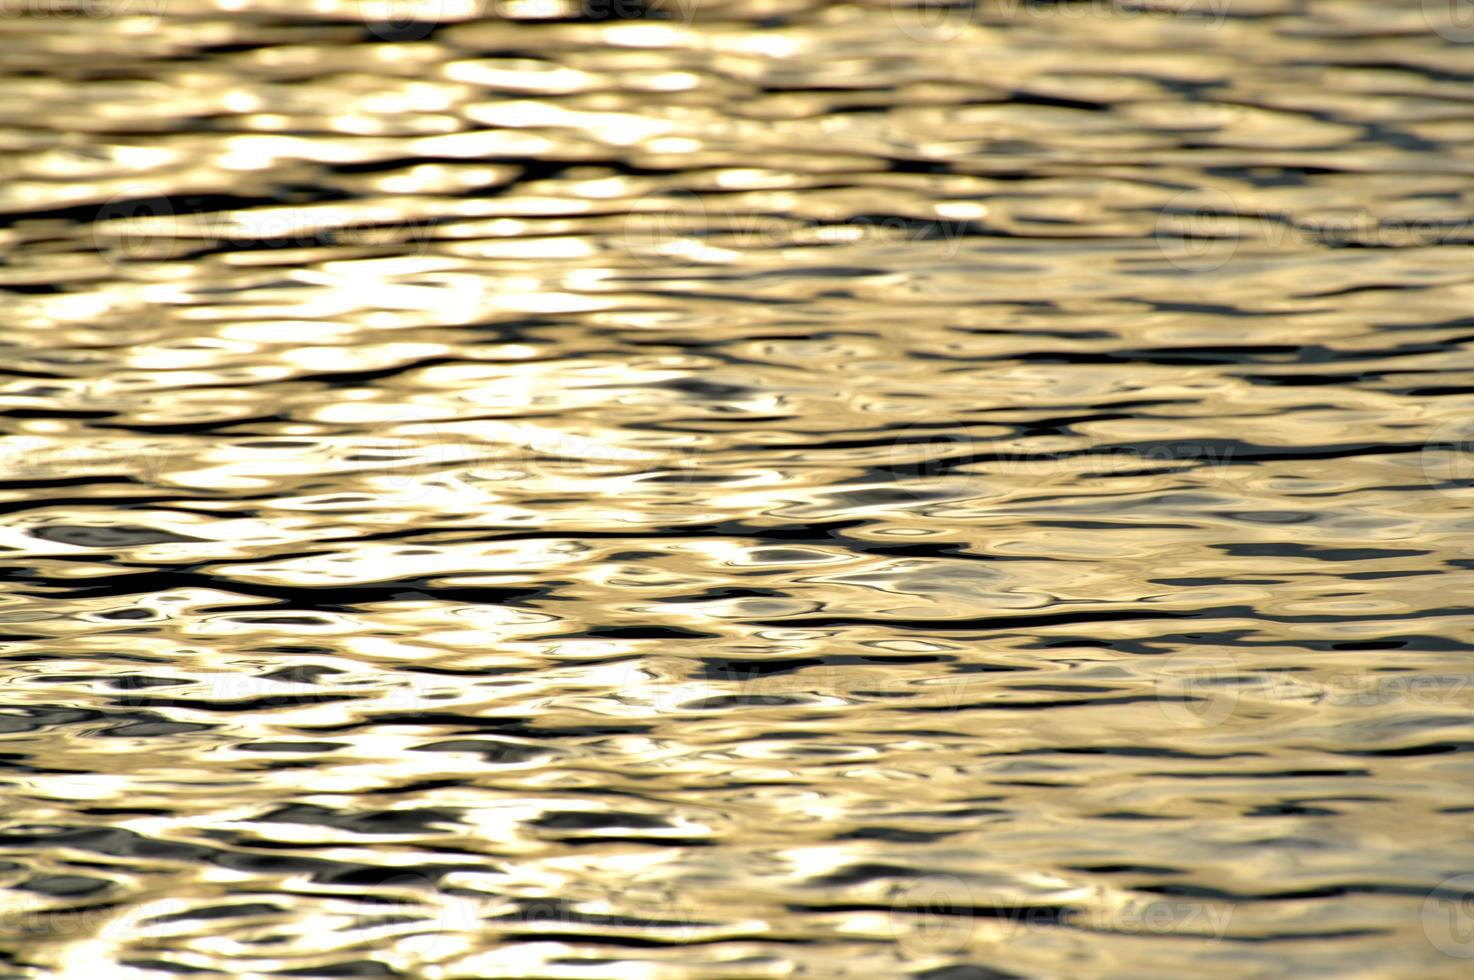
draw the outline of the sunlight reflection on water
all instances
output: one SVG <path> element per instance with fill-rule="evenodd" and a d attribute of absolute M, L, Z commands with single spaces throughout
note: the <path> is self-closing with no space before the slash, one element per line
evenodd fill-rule
<path fill-rule="evenodd" d="M 1459 976 L 1474 953 L 1468 644 L 1471 318 L 1469 21 L 1460 2 L 822 3 L 809 0 L 110 1 L 0 4 L 0 304 L 0 548 L 6 810 L 0 833 L 0 952 L 14 977 L 175 976 L 552 977 Z"/>

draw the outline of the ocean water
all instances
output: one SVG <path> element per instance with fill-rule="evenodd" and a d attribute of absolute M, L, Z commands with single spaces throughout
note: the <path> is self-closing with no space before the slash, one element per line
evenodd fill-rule
<path fill-rule="evenodd" d="M 402 0 L 29 0 L 0 4 L 0 970 L 8 978 L 324 977 L 537 978 L 1465 977 L 1474 974 L 1474 413 L 1474 9 L 1464 0 L 898 3 L 791 0 Z"/>

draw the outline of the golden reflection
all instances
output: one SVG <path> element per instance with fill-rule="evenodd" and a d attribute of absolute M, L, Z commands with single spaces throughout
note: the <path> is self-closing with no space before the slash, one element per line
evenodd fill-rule
<path fill-rule="evenodd" d="M 807 0 L 118 1 L 0 7 L 0 305 L 0 656 L 5 657 L 0 913 L 7 976 L 772 977 L 1463 975 L 1472 946 L 1467 615 L 1470 391 L 1469 29 L 1439 4 L 824 3 Z"/>

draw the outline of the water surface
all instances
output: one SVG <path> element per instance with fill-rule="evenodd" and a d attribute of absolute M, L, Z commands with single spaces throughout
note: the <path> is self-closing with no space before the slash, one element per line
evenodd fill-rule
<path fill-rule="evenodd" d="M 1474 790 L 1471 652 L 1474 406 L 1474 35 L 1457 4 L 1243 1 L 1145 6 L 1010 2 L 951 8 L 772 0 L 665 5 L 122 0 L 0 17 L 0 574 L 1 929 L 7 977 L 329 976 L 479 978 L 1466 976 L 1474 949 Z"/>

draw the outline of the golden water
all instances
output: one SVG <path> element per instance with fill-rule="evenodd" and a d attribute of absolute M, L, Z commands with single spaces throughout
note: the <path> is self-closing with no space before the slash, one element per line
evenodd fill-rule
<path fill-rule="evenodd" d="M 769 0 L 554 3 L 36 0 L 0 8 L 0 603 L 3 977 L 318 976 L 464 978 L 1467 976 L 1474 968 L 1474 645 L 1474 461 L 1474 11 L 1465 3 L 1244 0 L 904 7 Z"/>

